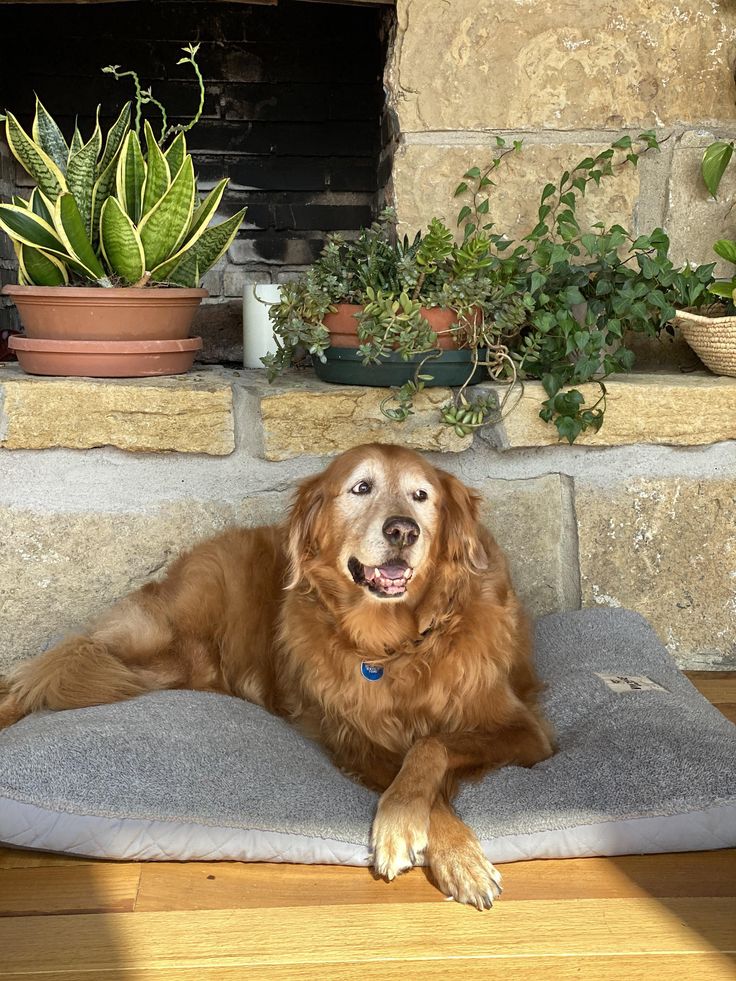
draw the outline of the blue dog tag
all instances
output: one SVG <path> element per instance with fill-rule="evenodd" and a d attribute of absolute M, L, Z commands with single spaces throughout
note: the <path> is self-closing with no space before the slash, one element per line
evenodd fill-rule
<path fill-rule="evenodd" d="M 361 662 L 361 673 L 366 680 L 373 681 L 377 681 L 381 679 L 384 673 L 383 667 L 370 664 L 366 662 Z"/>

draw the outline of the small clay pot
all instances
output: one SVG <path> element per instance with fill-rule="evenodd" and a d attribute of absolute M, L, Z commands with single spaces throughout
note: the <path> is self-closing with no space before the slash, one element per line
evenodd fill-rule
<path fill-rule="evenodd" d="M 323 322 L 330 333 L 330 342 L 332 347 L 354 349 L 359 347 L 358 332 L 358 322 L 354 316 L 363 310 L 363 305 L 342 303 L 336 305 L 336 312 L 325 316 Z M 458 346 L 455 337 L 449 333 L 441 333 L 449 330 L 452 325 L 458 323 L 458 316 L 456 312 L 448 308 L 434 307 L 432 308 L 421 308 L 421 314 L 428 322 L 433 330 L 438 334 L 438 347 L 443 350 L 456 350 Z"/>
<path fill-rule="evenodd" d="M 135 341 L 99 341 L 34 339 L 15 335 L 9 339 L 9 346 L 17 355 L 21 368 L 29 374 L 54 376 L 95 377 L 138 377 L 181 374 L 191 369 L 196 352 L 202 348 L 201 337 L 179 340 Z"/>
<path fill-rule="evenodd" d="M 37 339 L 120 341 L 187 339 L 201 300 L 209 294 L 206 290 L 168 287 L 133 288 L 47 287 L 8 285 L 1 291 L 12 298 L 17 308 L 27 337 Z"/>

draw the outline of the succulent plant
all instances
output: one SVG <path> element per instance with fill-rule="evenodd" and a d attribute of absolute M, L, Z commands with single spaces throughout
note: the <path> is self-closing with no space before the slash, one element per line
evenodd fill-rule
<path fill-rule="evenodd" d="M 187 152 L 185 127 L 164 128 L 158 141 L 148 120 L 143 123 L 145 150 L 138 136 L 141 103 L 158 102 L 136 85 L 136 129 L 130 129 L 130 102 L 126 103 L 104 139 L 99 124 L 99 106 L 93 135 L 85 143 L 77 127 L 69 144 L 55 121 L 38 99 L 31 135 L 26 132 L 12 113 L 4 115 L 7 141 L 13 155 L 37 184 L 27 200 L 15 195 L 10 203 L 0 203 L 0 227 L 12 239 L 19 262 L 19 280 L 24 285 L 57 286 L 90 281 L 102 287 L 154 284 L 190 287 L 199 285 L 202 275 L 224 254 L 238 232 L 245 208 L 218 225 L 210 226 L 228 183 L 224 178 L 203 200 L 199 200 L 192 158 Z M 200 80 L 195 59 L 196 47 L 185 48 Z M 175 136 L 164 150 L 162 145 L 173 132 Z"/>

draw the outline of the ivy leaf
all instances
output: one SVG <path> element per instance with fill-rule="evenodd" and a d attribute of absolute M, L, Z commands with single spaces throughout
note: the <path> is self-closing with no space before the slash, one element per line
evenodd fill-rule
<path fill-rule="evenodd" d="M 555 424 L 559 434 L 560 438 L 567 439 L 569 444 L 573 444 L 578 435 L 582 432 L 583 426 L 580 420 L 569 416 L 558 416 L 555 420 Z"/>
<path fill-rule="evenodd" d="M 710 194 L 715 198 L 724 172 L 733 155 L 735 143 L 718 141 L 710 145 L 705 151 L 701 166 L 703 180 Z"/>

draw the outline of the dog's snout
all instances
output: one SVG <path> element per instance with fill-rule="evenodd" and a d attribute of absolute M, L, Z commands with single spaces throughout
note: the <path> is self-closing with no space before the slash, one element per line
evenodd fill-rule
<path fill-rule="evenodd" d="M 392 545 L 404 547 L 413 545 L 417 540 L 420 534 L 420 529 L 417 523 L 411 518 L 399 516 L 392 516 L 386 520 L 383 526 L 383 535 Z"/>

